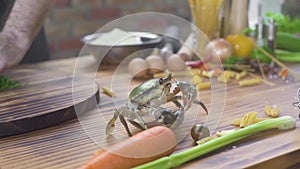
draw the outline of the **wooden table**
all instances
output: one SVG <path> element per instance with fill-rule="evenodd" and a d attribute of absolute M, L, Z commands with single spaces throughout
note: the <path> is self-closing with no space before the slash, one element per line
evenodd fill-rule
<path fill-rule="evenodd" d="M 246 113 L 251 111 L 255 111 L 259 112 L 259 116 L 264 117 L 263 109 L 265 104 L 275 104 L 281 109 L 280 116 L 289 115 L 295 117 L 297 121 L 296 129 L 288 131 L 279 131 L 273 130 L 256 135 L 235 143 L 189 162 L 178 168 L 288 168 L 300 168 L 300 124 L 298 116 L 300 110 L 293 107 L 292 103 L 296 101 L 296 91 L 300 87 L 298 82 L 291 82 L 287 83 L 278 79 L 275 86 L 271 87 L 265 84 L 248 87 L 240 87 L 235 83 L 231 83 L 226 86 L 225 105 L 222 105 L 222 98 L 217 98 L 212 102 L 211 90 L 206 90 L 200 91 L 201 100 L 206 104 L 210 111 L 215 107 L 224 107 L 224 112 L 216 130 L 235 128 L 229 124 L 234 118 L 241 117 Z M 94 143 L 87 133 L 94 134 L 96 139 L 104 139 L 106 134 L 99 132 L 99 126 L 104 128 L 105 124 L 99 124 L 95 118 L 84 130 L 77 119 L 74 119 L 45 129 L 18 135 L 2 138 L 0 140 L 0 169 L 21 168 L 76 168 L 82 164 L 91 157 L 93 152 L 99 149 L 98 145 Z M 80 74 L 93 78 L 102 86 L 110 87 L 113 77 L 128 79 L 131 77 L 125 72 L 120 71 L 117 73 L 108 68 L 103 66 L 101 70 L 95 73 L 94 60 L 91 56 L 81 57 L 76 66 L 76 70 L 80 70 Z M 70 59 L 56 60 L 32 65 L 22 66 L 25 68 L 37 68 L 51 71 L 52 70 L 60 71 L 69 74 L 73 74 L 76 61 L 75 57 Z M 104 117 L 110 118 L 114 110 L 114 100 L 100 92 L 100 102 L 99 106 Z M 177 152 L 190 148 L 193 144 L 192 138 L 188 135 L 180 141 L 175 152 Z M 129 90 L 126 85 L 117 85 L 115 88 L 118 94 L 124 93 L 117 96 L 122 96 L 120 101 L 123 105 L 126 101 L 124 89 Z M 199 112 L 199 121 L 205 120 L 206 115 Z M 97 115 L 97 111 L 93 109 L 92 114 Z M 86 132 L 87 129 L 92 132 Z"/>

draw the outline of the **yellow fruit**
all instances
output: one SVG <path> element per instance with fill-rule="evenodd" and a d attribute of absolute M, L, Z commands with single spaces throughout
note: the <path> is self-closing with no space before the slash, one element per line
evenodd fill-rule
<path fill-rule="evenodd" d="M 234 52 L 234 55 L 238 57 L 248 57 L 253 49 L 254 47 L 254 43 L 253 39 L 246 36 L 239 34 L 235 34 L 237 35 L 228 35 L 226 38 L 226 40 L 232 44 Z"/>

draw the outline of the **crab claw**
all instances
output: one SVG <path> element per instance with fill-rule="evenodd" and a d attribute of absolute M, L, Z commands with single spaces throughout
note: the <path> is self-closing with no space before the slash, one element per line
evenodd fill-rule
<path fill-rule="evenodd" d="M 183 101 L 184 109 L 185 110 L 189 109 L 194 102 L 196 98 L 197 94 L 197 90 L 195 86 L 187 82 L 183 81 L 177 81 L 177 83 L 176 83 L 182 93 L 182 97 Z"/>
<path fill-rule="evenodd" d="M 180 90 L 182 93 L 181 99 L 183 100 L 184 110 L 188 110 L 191 106 L 194 103 L 199 105 L 204 109 L 207 114 L 208 112 L 208 111 L 206 107 L 202 101 L 196 100 L 197 94 L 197 90 L 195 86 L 187 82 L 183 81 L 177 81 L 176 84 L 180 89 Z"/>
<path fill-rule="evenodd" d="M 160 108 L 157 110 L 156 110 L 154 114 L 155 118 L 158 122 L 164 126 L 171 128 L 177 128 L 183 122 L 184 118 L 184 109 L 185 108 L 181 107 L 180 108 L 174 111 L 173 111 L 169 109 L 164 108 Z"/>

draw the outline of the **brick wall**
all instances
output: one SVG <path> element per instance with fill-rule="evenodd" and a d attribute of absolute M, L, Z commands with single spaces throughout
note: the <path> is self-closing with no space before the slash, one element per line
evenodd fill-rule
<path fill-rule="evenodd" d="M 190 16 L 187 0 L 153 0 L 149 1 L 143 0 L 57 0 L 55 5 L 48 17 L 45 26 L 52 58 L 54 59 L 58 58 L 79 56 L 78 55 L 83 44 L 80 42 L 80 38 L 85 35 L 97 31 L 102 26 L 120 17 L 139 12 L 161 12 L 173 14 L 189 20 Z"/>

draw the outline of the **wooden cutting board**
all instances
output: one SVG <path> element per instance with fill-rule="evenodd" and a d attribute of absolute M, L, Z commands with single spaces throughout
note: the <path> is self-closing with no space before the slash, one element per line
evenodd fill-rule
<path fill-rule="evenodd" d="M 40 69 L 32 69 L 20 68 L 18 69 L 12 69 L 1 72 L 1 75 L 9 77 L 14 80 L 18 80 L 21 84 L 19 88 L 6 91 L 0 92 L 0 137 L 8 136 L 45 128 L 68 120 L 76 118 L 75 106 L 79 105 L 88 111 L 89 110 L 96 106 L 99 101 L 99 88 L 97 84 L 91 85 L 87 85 L 86 77 L 76 78 L 76 85 L 72 86 L 73 79 L 72 74 L 50 70 Z M 76 101 L 73 101 L 73 95 L 76 95 Z"/>

